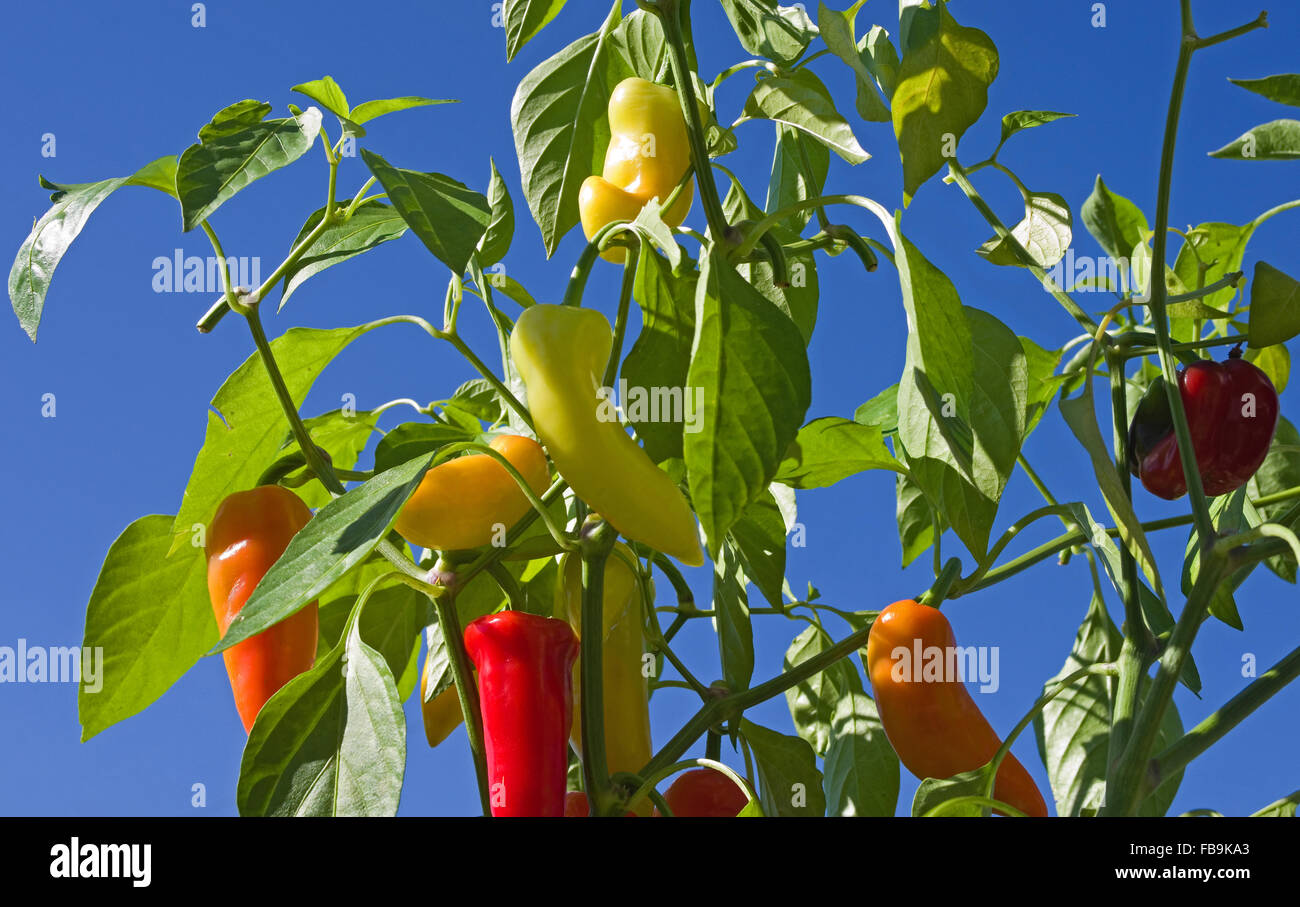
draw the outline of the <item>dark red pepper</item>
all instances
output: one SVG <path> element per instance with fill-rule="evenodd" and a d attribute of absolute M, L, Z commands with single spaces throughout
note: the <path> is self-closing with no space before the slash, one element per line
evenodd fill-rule
<path fill-rule="evenodd" d="M 715 769 L 705 767 L 691 770 L 681 774 L 665 792 L 664 799 L 674 817 L 735 817 L 748 803 L 748 798 L 743 790 L 730 778 Z"/>
<path fill-rule="evenodd" d="M 1179 373 L 1179 386 L 1203 487 L 1208 496 L 1223 495 L 1245 484 L 1265 459 L 1275 431 L 1279 413 L 1278 395 L 1266 373 L 1241 358 L 1236 348 L 1222 364 L 1207 360 L 1194 363 Z M 1171 501 L 1186 493 L 1186 482 L 1168 409 L 1163 386 L 1152 386 L 1135 412 L 1129 435 L 1130 469 L 1151 493 Z"/>
<path fill-rule="evenodd" d="M 568 741 L 572 718 L 572 667 L 578 652 L 578 640 L 566 621 L 515 611 L 506 611 L 478 618 L 465 626 L 464 643 L 476 668 L 484 733 L 491 808 L 494 817 L 562 817 L 565 811 Z"/>

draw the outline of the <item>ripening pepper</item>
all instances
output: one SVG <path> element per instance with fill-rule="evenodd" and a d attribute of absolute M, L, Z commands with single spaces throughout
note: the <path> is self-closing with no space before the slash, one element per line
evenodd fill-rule
<path fill-rule="evenodd" d="M 653 756 L 650 732 L 648 683 L 643 671 L 643 606 L 638 578 L 631 565 L 636 562 L 632 550 L 618 542 L 605 563 L 602 602 L 604 625 L 602 644 L 602 689 L 606 762 L 609 773 L 640 771 Z M 561 559 L 555 614 L 566 616 L 571 628 L 581 639 L 582 595 L 582 562 L 580 557 L 568 553 Z M 574 715 L 571 738 L 575 751 L 582 756 L 580 669 L 574 665 Z M 643 811 L 648 814 L 652 805 L 646 799 Z"/>
<path fill-rule="evenodd" d="M 675 90 L 634 77 L 625 79 L 615 87 L 608 104 L 608 115 L 611 137 L 606 153 L 602 176 L 589 176 L 582 184 L 579 194 L 579 212 L 585 235 L 589 241 L 606 225 L 615 221 L 634 220 L 649 199 L 666 200 L 690 166 L 689 146 L 685 122 Z M 688 212 L 692 201 L 692 183 L 688 181 L 670 208 L 663 212 L 663 221 L 671 227 L 679 226 Z M 602 258 L 619 264 L 625 260 L 624 248 L 612 247 L 602 252 Z"/>
<path fill-rule="evenodd" d="M 534 425 L 559 473 L 576 494 L 623 535 L 696 567 L 703 563 L 694 517 L 680 488 L 630 437 L 616 418 L 602 419 L 607 403 L 597 394 L 613 340 L 609 321 L 597 310 L 572 306 L 537 304 L 525 309 L 516 323 L 510 339 L 511 356 L 525 385 Z"/>
<path fill-rule="evenodd" d="M 1207 496 L 1223 495 L 1245 484 L 1265 460 L 1280 416 L 1277 392 L 1265 372 L 1241 358 L 1240 349 L 1234 349 L 1223 363 L 1203 359 L 1178 372 L 1179 387 L 1203 488 Z M 1186 493 L 1186 483 L 1163 380 L 1152 383 L 1136 410 L 1129 431 L 1129 469 L 1151 493 L 1171 501 Z"/>
<path fill-rule="evenodd" d="M 735 817 L 748 803 L 748 797 L 742 789 L 728 777 L 715 769 L 705 767 L 690 770 L 680 775 L 663 795 L 673 817 Z M 656 810 L 655 815 L 663 815 Z"/>
<path fill-rule="evenodd" d="M 563 817 L 568 764 L 568 740 L 572 717 L 572 668 L 578 652 L 578 639 L 565 621 L 517 611 L 505 611 L 474 619 L 464 629 L 464 643 L 477 671 L 487 766 L 491 810 L 494 817 Z"/>
<path fill-rule="evenodd" d="M 421 673 L 420 688 L 423 723 L 429 747 L 436 747 L 446 739 L 464 720 L 456 685 L 449 686 L 433 698 L 426 698 L 429 665 L 427 656 Z"/>
<path fill-rule="evenodd" d="M 294 535 L 311 521 L 311 511 L 295 493 L 276 484 L 231 494 L 220 505 L 208 531 L 206 551 L 208 591 L 220 633 L 224 635 L 232 619 L 238 614 L 262 578 L 287 548 Z M 240 718 L 247 733 L 265 702 L 287 682 L 314 665 L 318 632 L 318 603 L 313 602 L 261 633 L 222 651 Z"/>
<path fill-rule="evenodd" d="M 501 464 L 487 454 L 473 454 L 448 460 L 428 471 L 397 517 L 394 527 L 409 542 L 429 549 L 442 551 L 473 548 L 489 544 L 502 527 L 508 529 L 528 512 L 530 503 L 515 480 Z M 490 443 L 525 479 L 534 492 L 541 494 L 549 485 L 549 471 L 545 453 L 535 440 L 518 435 L 499 435 Z"/>
<path fill-rule="evenodd" d="M 950 623 L 939 610 L 910 600 L 892 603 L 877 616 L 868 637 L 867 664 L 876 703 L 886 735 L 903 764 L 918 778 L 944 779 L 989 763 L 1002 742 L 980 711 L 961 680 L 942 668 L 933 677 L 922 669 L 936 653 L 946 667 L 956 651 L 956 641 Z M 999 766 L 993 797 L 1014 807 L 1029 816 L 1046 817 L 1047 807 L 1033 779 L 1010 752 Z"/>
<path fill-rule="evenodd" d="M 565 796 L 564 817 L 590 817 L 589 801 L 584 792 L 580 791 L 570 791 Z M 624 811 L 624 817 L 636 817 L 637 813 L 630 811 Z"/>

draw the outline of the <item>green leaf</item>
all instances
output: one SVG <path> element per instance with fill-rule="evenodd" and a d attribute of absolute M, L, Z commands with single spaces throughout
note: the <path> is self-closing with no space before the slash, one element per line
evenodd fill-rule
<path fill-rule="evenodd" d="M 899 760 L 885 733 L 873 699 L 857 689 L 839 699 L 832 724 L 832 734 L 825 758 L 825 784 L 829 815 L 893 817 L 896 811 L 900 782 Z"/>
<path fill-rule="evenodd" d="M 84 682 L 78 687 L 78 709 L 83 742 L 112 725 L 145 709 L 164 693 L 201 658 L 219 636 L 207 595 L 206 564 L 201 547 L 190 547 L 183 555 L 169 558 L 171 516 L 151 515 L 132 522 L 110 546 L 87 606 L 83 646 L 103 651 L 102 667 L 94 690 Z"/>
<path fill-rule="evenodd" d="M 1067 202 L 1061 196 L 1054 193 L 1032 193 L 1026 200 L 1025 217 L 1010 230 L 1011 234 L 1029 254 L 1032 260 L 1042 268 L 1049 269 L 1063 258 L 1072 238 L 1072 216 Z M 976 251 L 993 265 L 1022 266 L 1008 241 L 995 235 L 980 246 Z"/>
<path fill-rule="evenodd" d="M 39 183 L 42 188 L 52 190 L 52 206 L 34 225 L 18 251 L 8 278 L 8 291 L 13 309 L 21 325 L 34 343 L 50 283 L 60 261 L 99 204 L 121 186 L 138 185 L 157 189 L 175 197 L 176 157 L 168 156 L 149 163 L 131 176 L 84 184 L 56 184 L 40 176 Z"/>
<path fill-rule="evenodd" d="M 253 487 L 264 468 L 276 459 L 286 430 L 285 417 L 260 357 L 255 351 L 228 377 L 211 401 L 204 443 L 197 456 L 174 523 L 172 554 L 186 545 L 195 526 L 206 524 L 226 495 Z M 287 391 L 296 405 L 301 405 L 317 376 L 336 355 L 369 328 L 363 326 L 330 330 L 293 328 L 270 343 Z"/>
<path fill-rule="evenodd" d="M 1020 131 L 1052 122 L 1059 119 L 1076 117 L 1076 114 L 1039 110 L 1021 110 L 1004 115 L 1001 121 L 1001 134 L 999 144 L 999 148 L 1013 135 Z"/>
<path fill-rule="evenodd" d="M 816 27 L 801 4 L 782 6 L 774 0 L 721 0 L 721 4 L 742 46 L 751 54 L 766 57 L 782 65 L 793 63 L 817 35 Z"/>
<path fill-rule="evenodd" d="M 613 43 L 624 58 L 631 73 L 648 81 L 662 82 L 669 67 L 669 46 L 664 35 L 662 24 L 657 16 L 639 9 L 633 11 L 621 22 L 612 34 Z"/>
<path fill-rule="evenodd" d="M 902 551 L 902 566 L 906 566 L 933 546 L 935 538 L 933 511 L 921 488 L 908 475 L 897 475 L 896 480 L 896 519 Z M 948 528 L 941 515 L 937 513 L 940 533 Z"/>
<path fill-rule="evenodd" d="M 990 314 L 962 305 L 951 282 L 901 234 L 896 256 L 909 328 L 907 359 L 898 399 L 899 427 L 897 438 L 913 480 L 976 558 L 984 554 L 1000 497 L 1015 466 L 1032 405 L 1028 387 L 1028 362 L 1020 339 Z"/>
<path fill-rule="evenodd" d="M 958 25 L 944 4 L 937 9 L 935 29 L 919 44 L 908 43 L 899 68 L 897 86 L 892 97 L 892 119 L 902 158 L 904 182 L 904 203 L 909 205 L 918 188 L 943 167 L 956 152 L 955 144 L 986 108 L 988 87 L 997 76 L 999 64 L 997 51 L 992 41 L 980 30 Z"/>
<path fill-rule="evenodd" d="M 786 690 L 785 696 L 797 733 L 810 744 L 817 754 L 826 755 L 833 739 L 836 714 L 840 703 L 849 695 L 862 692 L 862 682 L 849 659 L 843 659 Z M 783 670 L 787 672 L 801 663 L 832 648 L 833 641 L 827 632 L 818 624 L 811 624 L 792 641 L 784 657 Z"/>
<path fill-rule="evenodd" d="M 647 249 L 638 258 L 633 294 L 641 309 L 642 329 L 622 365 L 622 376 L 631 388 L 643 388 L 653 396 L 657 389 L 666 404 L 680 388 L 683 416 L 687 413 L 685 397 L 694 393 L 687 381 L 695 323 L 694 300 L 697 274 L 692 270 L 683 274 L 674 274 L 669 263 L 657 252 Z M 643 442 L 647 454 L 657 463 L 682 455 L 685 420 L 653 418 L 654 413 L 637 410 L 625 413 Z M 697 421 L 704 414 L 693 405 L 690 411 Z"/>
<path fill-rule="evenodd" d="M 1284 392 L 1289 381 L 1290 365 L 1290 357 L 1287 347 L 1282 344 L 1274 344 L 1256 349 L 1248 349 L 1244 357 L 1248 361 L 1260 368 L 1268 377 L 1279 394 Z"/>
<path fill-rule="evenodd" d="M 748 689 L 752 677 L 754 661 L 753 631 L 745 583 L 746 578 L 740 565 L 738 552 L 728 543 L 723 545 L 719 557 L 715 560 L 713 583 L 713 626 L 717 635 L 723 676 L 732 693 Z"/>
<path fill-rule="evenodd" d="M 1132 201 L 1109 190 L 1099 174 L 1096 180 L 1093 191 L 1081 207 L 1081 218 L 1085 227 L 1107 254 L 1117 262 L 1127 261 L 1131 251 L 1138 244 L 1144 242 L 1149 229 L 1145 215 Z"/>
<path fill-rule="evenodd" d="M 1174 266 L 1174 274 L 1190 291 L 1214 283 L 1232 272 L 1241 270 L 1247 245 L 1256 229 L 1274 216 L 1300 205 L 1299 199 L 1276 206 L 1262 213 L 1248 223 L 1238 226 L 1232 224 L 1215 222 L 1201 224 L 1189 232 L 1188 237 L 1181 247 Z M 1201 298 L 1203 304 L 1218 309 L 1226 309 L 1238 291 L 1232 287 L 1225 287 Z M 1204 274 L 1200 274 L 1201 263 L 1206 267 Z"/>
<path fill-rule="evenodd" d="M 875 24 L 858 43 L 859 52 L 861 61 L 870 71 L 887 104 L 891 101 L 896 87 L 900 59 L 887 31 L 881 26 Z M 864 103 L 871 105 L 870 101 L 864 102 L 860 95 L 870 87 L 858 82 L 858 107 L 860 112 Z"/>
<path fill-rule="evenodd" d="M 793 322 L 746 283 L 726 261 L 712 254 L 704 260 L 697 287 L 695 337 L 686 387 L 703 388 L 703 418 L 700 430 L 685 433 L 683 444 L 692 500 L 705 532 L 711 556 L 716 556 L 723 538 L 745 508 L 772 479 L 810 404 L 811 381 L 807 357 Z"/>
<path fill-rule="evenodd" d="M 730 536 L 735 546 L 744 575 L 758 588 L 766 600 L 774 607 L 779 608 L 783 606 L 782 591 L 785 577 L 787 524 L 773 494 L 765 490 L 758 499 L 749 505 L 730 531 Z"/>
<path fill-rule="evenodd" d="M 854 410 L 854 421 L 867 425 L 877 426 L 885 436 L 897 432 L 898 418 L 898 385 L 897 382 Z"/>
<path fill-rule="evenodd" d="M 390 113 L 426 106 L 458 102 L 452 99 L 434 99 L 416 96 L 403 96 L 394 98 L 373 100 L 364 102 L 353 108 L 348 118 L 351 122 L 359 125 Z"/>
<path fill-rule="evenodd" d="M 896 460 L 885 444 L 879 427 L 837 417 L 824 417 L 812 421 L 802 427 L 786 452 L 774 479 L 795 488 L 813 488 L 828 487 L 849 476 L 872 469 L 886 469 L 901 473 L 905 472 L 903 465 Z"/>
<path fill-rule="evenodd" d="M 1059 407 L 1067 424 L 1088 455 L 1108 509 L 1119 529 L 1121 538 L 1153 585 L 1162 601 L 1164 594 L 1155 560 L 1128 496 L 1124 492 L 1123 485 L 1097 424 L 1092 394 L 1082 394 L 1074 398 L 1061 398 Z"/>
<path fill-rule="evenodd" d="M 1279 493 L 1300 485 L 1300 433 L 1286 417 L 1279 417 L 1275 436 L 1266 458 L 1248 484 L 1252 500 Z M 1297 567 L 1294 559 L 1285 555 L 1280 555 L 1265 561 L 1268 568 L 1287 582 L 1296 583 Z M 1273 504 L 1261 505 L 1256 509 L 1264 520 L 1278 522 L 1295 502 L 1285 500 Z M 1295 531 L 1300 529 L 1300 518 L 1296 518 L 1285 526 Z"/>
<path fill-rule="evenodd" d="M 922 780 L 914 797 L 911 815 L 917 818 L 937 809 L 936 815 L 948 817 L 981 817 L 985 811 L 984 806 L 966 803 L 954 803 L 950 806 L 943 805 L 965 797 L 981 797 L 986 795 L 987 781 L 987 772 L 985 768 L 978 768 L 944 779 L 927 778 Z"/>
<path fill-rule="evenodd" d="M 507 62 L 511 61 L 521 48 L 539 33 L 564 7 L 566 0 L 505 0 L 501 13 L 506 34 L 506 56 Z"/>
<path fill-rule="evenodd" d="M 320 79 L 294 86 L 290 90 L 304 95 L 342 119 L 352 119 L 350 105 L 342 89 L 331 76 L 327 75 Z M 266 104 L 266 113 L 270 112 L 270 105 Z"/>
<path fill-rule="evenodd" d="M 826 806 L 821 773 L 817 769 L 815 753 L 806 741 L 798 737 L 784 735 L 755 724 L 747 719 L 740 719 L 740 731 L 753 751 L 758 779 L 760 803 L 766 816 L 801 817 L 824 817 Z"/>
<path fill-rule="evenodd" d="M 236 795 L 241 816 L 395 816 L 401 793 L 406 757 L 406 727 L 400 699 L 389 663 L 363 640 L 364 611 L 341 642 L 309 671 L 293 679 L 270 699 L 259 714 L 244 750 Z"/>
<path fill-rule="evenodd" d="M 1255 127 L 1228 144 L 1208 153 L 1211 157 L 1241 160 L 1294 160 L 1300 158 L 1300 121 L 1292 119 L 1279 119 Z"/>
<path fill-rule="evenodd" d="M 1085 815 L 1103 805 L 1109 754 L 1109 737 L 1116 682 L 1113 678 L 1091 676 L 1076 682 L 1048 703 L 1034 721 L 1039 752 L 1048 770 L 1059 816 Z M 1055 679 L 1062 679 L 1082 667 L 1115 660 L 1119 653 L 1123 638 L 1106 611 L 1104 602 L 1095 593 L 1068 659 Z M 1139 805 L 1139 816 L 1164 816 L 1174 798 L 1183 776 L 1181 771 L 1165 780 L 1161 787 Z M 1160 752 L 1182 736 L 1182 723 L 1172 701 L 1165 712 L 1153 751 Z M 1140 705 L 1146 693 L 1140 689 L 1138 699 Z M 1044 692 L 1053 685 L 1049 680 Z"/>
<path fill-rule="evenodd" d="M 436 423 L 410 422 L 399 425 L 387 432 L 377 445 L 375 453 L 375 471 L 377 475 L 394 468 L 421 454 L 430 454 L 449 444 L 475 440 L 479 434 L 457 426 Z"/>
<path fill-rule="evenodd" d="M 1300 282 L 1265 262 L 1257 262 L 1251 284 L 1251 295 L 1249 333 L 1249 346 L 1254 347 L 1266 347 L 1276 344 L 1281 344 L 1300 334 Z"/>
<path fill-rule="evenodd" d="M 889 110 L 875 90 L 876 78 L 866 62 L 871 58 L 860 51 L 855 38 L 853 21 L 856 10 L 842 12 L 830 9 L 822 2 L 818 2 L 818 29 L 829 50 L 843 61 L 855 73 L 857 92 L 857 110 L 864 120 L 876 122 L 888 122 L 890 118 Z"/>
<path fill-rule="evenodd" d="M 1278 103 L 1300 107 L 1300 74 L 1277 74 L 1257 79 L 1237 79 L 1229 78 L 1230 82 Z"/>
<path fill-rule="evenodd" d="M 229 624 L 225 635 L 212 652 L 222 651 L 272 626 L 301 609 L 356 565 L 362 562 L 387 533 L 402 506 L 421 480 L 431 461 L 429 456 L 421 455 L 363 483 L 322 507 L 308 525 L 295 536 L 284 553 L 258 583 L 245 605 Z"/>
<path fill-rule="evenodd" d="M 469 260 L 486 231 L 492 214 L 488 201 L 479 193 L 452 178 L 436 173 L 423 173 L 393 167 L 381 157 L 363 148 L 361 154 L 366 164 L 383 186 L 397 212 L 431 253 L 457 275 L 464 273 Z"/>
<path fill-rule="evenodd" d="M 1260 517 L 1247 497 L 1247 490 L 1244 486 L 1228 494 L 1215 497 L 1209 501 L 1210 516 L 1218 534 L 1223 537 L 1234 535 L 1256 527 L 1261 523 Z M 1252 562 L 1233 572 L 1215 587 L 1208 606 L 1208 613 L 1238 631 L 1245 629 L 1234 598 L 1235 592 L 1258 563 Z M 1193 527 L 1186 547 L 1180 588 L 1184 595 L 1189 595 L 1200 573 L 1200 550 L 1199 535 Z"/>
<path fill-rule="evenodd" d="M 361 452 L 366 446 L 375 429 L 380 414 L 372 411 L 355 412 L 351 410 L 337 409 L 304 421 L 304 426 L 315 445 L 326 450 L 335 469 L 353 469 Z M 305 485 L 295 488 L 295 492 L 311 509 L 322 506 L 333 497 L 318 479 L 314 478 Z M 300 451 L 295 437 L 290 432 L 283 443 L 282 450 Z"/>
<path fill-rule="evenodd" d="M 1300 790 L 1299 790 L 1251 814 L 1251 817 L 1270 818 L 1295 818 L 1297 814 L 1297 808 L 1300 804 Z"/>
<path fill-rule="evenodd" d="M 252 99 L 247 99 L 228 106 L 217 113 L 208 124 L 200 128 L 199 134 L 200 142 L 208 143 L 226 136 L 232 135 L 259 124 L 272 110 L 272 104 Z"/>
<path fill-rule="evenodd" d="M 829 152 L 826 145 L 789 126 L 778 124 L 776 128 L 776 142 L 766 198 L 766 210 L 775 212 L 801 201 L 822 196 L 829 167 Z M 814 214 L 813 209 L 805 209 L 780 223 L 795 233 L 800 232 Z M 803 160 L 805 154 L 810 163 L 811 175 L 804 169 Z"/>
<path fill-rule="evenodd" d="M 180 157 L 177 165 L 176 190 L 182 209 L 184 231 L 192 230 L 238 192 L 256 180 L 296 160 L 310 149 L 320 129 L 321 114 L 319 109 L 312 107 L 292 118 L 261 121 L 235 132 L 216 135 L 189 147 Z"/>
<path fill-rule="evenodd" d="M 295 290 L 308 279 L 326 269 L 372 249 L 385 242 L 399 238 L 407 232 L 407 224 L 392 206 L 375 199 L 363 201 L 347 220 L 328 227 L 304 255 L 286 271 L 280 305 L 281 310 Z M 295 248 L 320 222 L 324 215 L 324 208 L 320 208 L 309 217 L 290 247 Z M 351 199 L 338 203 L 345 209 L 350 203 Z"/>
<path fill-rule="evenodd" d="M 591 174 L 601 172 L 610 134 L 606 107 L 613 87 L 626 75 L 632 75 L 610 37 L 621 20 L 619 0 L 613 6 L 600 31 L 582 37 L 535 67 L 518 85 L 511 105 L 511 121 L 525 197 L 541 233 L 547 256 L 553 254 L 563 236 L 579 222 L 577 201 L 580 184 Z"/>
<path fill-rule="evenodd" d="M 487 268 L 503 259 L 510 248 L 515 228 L 515 218 L 513 204 L 506 182 L 495 165 L 495 161 L 490 159 L 491 173 L 487 198 L 491 213 L 490 220 L 485 232 L 477 245 L 480 266 Z"/>
<path fill-rule="evenodd" d="M 778 76 L 761 79 L 755 86 L 744 107 L 746 117 L 768 119 L 805 133 L 825 145 L 850 164 L 860 163 L 871 157 L 858 142 L 846 120 L 839 114 L 827 89 L 810 70 L 801 69 L 789 76 Z"/>

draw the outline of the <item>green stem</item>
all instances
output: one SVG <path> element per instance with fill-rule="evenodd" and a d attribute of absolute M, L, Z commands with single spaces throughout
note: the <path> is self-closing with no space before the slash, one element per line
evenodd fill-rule
<path fill-rule="evenodd" d="M 848 194 L 833 194 L 797 201 L 769 214 L 763 218 L 749 230 L 745 238 L 732 253 L 733 260 L 739 261 L 751 254 L 765 232 L 793 215 L 805 210 L 818 208 L 833 204 L 847 204 L 859 207 L 871 212 L 880 220 L 895 247 L 897 247 L 895 223 L 893 217 L 884 207 L 874 200 L 864 196 Z"/>
<path fill-rule="evenodd" d="M 627 250 L 624 264 L 619 301 L 610 353 L 602 380 L 602 386 L 608 388 L 614 387 L 619 369 L 629 313 L 636 277 L 640 250 L 639 245 Z"/>
<path fill-rule="evenodd" d="M 610 786 L 605 747 L 602 645 L 604 632 L 603 592 L 605 565 L 617 535 L 611 526 L 599 517 L 589 517 L 581 533 L 582 580 L 581 645 L 579 654 L 582 716 L 581 727 L 584 785 L 594 816 L 609 816 L 618 802 Z"/>
<path fill-rule="evenodd" d="M 487 772 L 480 706 L 469 657 L 464 642 L 458 614 L 454 603 L 454 590 L 452 594 L 433 599 L 443 637 L 450 659 L 454 679 L 476 772 L 483 815 L 491 816 L 490 790 Z"/>
<path fill-rule="evenodd" d="M 494 389 L 497 393 L 528 427 L 533 428 L 531 416 L 523 405 L 486 364 L 482 362 L 459 335 L 453 332 L 437 331 L 436 335 L 450 343 Z"/>
<path fill-rule="evenodd" d="M 1243 690 L 1155 757 L 1153 773 L 1157 786 L 1181 772 L 1185 767 L 1277 693 L 1300 676 L 1300 646 L 1253 681 Z"/>
<path fill-rule="evenodd" d="M 727 222 L 710 164 L 704 128 L 695 96 L 683 31 L 682 16 L 689 16 L 689 0 L 659 0 L 652 8 L 658 13 L 667 40 L 676 92 L 686 122 L 691 160 L 700 190 L 701 201 L 711 233 L 716 241 L 721 241 L 726 234 Z"/>
<path fill-rule="evenodd" d="M 954 583 L 959 579 L 961 571 L 961 561 L 955 556 L 946 562 L 929 590 L 920 597 L 920 603 L 938 608 L 947 597 Z"/>
<path fill-rule="evenodd" d="M 361 203 L 366 202 L 365 194 L 377 181 L 377 177 L 371 176 L 362 186 L 357 192 L 343 213 L 342 218 L 345 221 L 350 219 Z M 379 198 L 383 196 L 377 196 L 374 198 Z"/>

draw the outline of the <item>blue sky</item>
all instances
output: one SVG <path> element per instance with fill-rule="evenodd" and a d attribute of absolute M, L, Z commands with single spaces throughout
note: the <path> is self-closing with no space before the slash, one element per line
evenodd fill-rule
<path fill-rule="evenodd" d="M 356 101 L 410 94 L 460 99 L 460 103 L 405 112 L 371 124 L 365 145 L 400 167 L 441 172 L 485 190 L 492 155 L 515 196 L 518 229 L 506 266 L 540 301 L 557 301 L 583 240 L 574 230 L 549 262 L 524 203 L 508 117 L 513 88 L 532 66 L 603 20 L 608 3 L 576 0 L 510 65 L 488 0 L 431 4 L 270 4 L 208 4 L 206 28 L 192 28 L 188 3 L 20 5 L 7 7 L 0 76 L 10 98 L 6 141 L 0 147 L 0 246 L 13 254 L 47 203 L 35 174 L 70 183 L 125 175 L 158 156 L 182 151 L 215 110 L 242 98 L 304 103 L 288 87 L 330 73 Z M 153 292 L 151 263 L 158 256 L 210 254 L 201 233 L 181 234 L 176 204 L 155 192 L 124 190 L 102 205 L 56 273 L 37 345 L 31 345 L 13 318 L 0 333 L 0 408 L 11 439 L 0 450 L 11 518 L 0 523 L 0 644 L 78 645 L 89 594 L 108 546 L 126 524 L 147 513 L 174 513 L 204 432 L 206 403 L 253 347 L 233 321 L 206 337 L 192 329 L 211 295 Z M 1092 27 L 1090 5 L 1009 0 L 996 4 L 952 3 L 957 20 L 988 32 L 1002 56 L 985 119 L 962 140 L 960 159 L 977 162 L 996 144 L 999 116 L 1016 109 L 1056 109 L 1080 115 L 1015 137 L 1001 157 L 1032 190 L 1060 193 L 1075 211 L 1078 254 L 1099 254 L 1077 218 L 1097 174 L 1151 215 L 1165 111 L 1177 48 L 1177 2 L 1108 4 L 1106 28 Z M 231 814 L 243 737 L 220 660 L 209 657 L 147 711 L 81 745 L 73 685 L 0 685 L 0 725 L 9 731 L 0 758 L 0 814 Z M 1295 166 L 1212 160 L 1204 153 L 1287 111 L 1225 81 L 1296 70 L 1297 10 L 1282 9 L 1269 29 L 1197 54 L 1189 80 L 1173 187 L 1172 225 L 1245 220 L 1300 193 Z M 1001 689 L 978 701 L 999 732 L 1011 728 L 1066 657 L 1090 596 L 1086 562 L 1049 563 L 945 608 L 963 645 L 1001 646 Z M 814 582 L 826 602 L 850 610 L 874 608 L 920 593 L 930 582 L 928 560 L 900 571 L 892 475 L 879 471 L 799 496 L 808 546 L 789 551 L 791 588 Z M 895 273 L 886 264 L 870 277 L 847 255 L 819 261 L 820 314 L 811 349 L 815 393 L 809 416 L 845 415 L 899 378 L 906 330 Z M 991 232 L 957 189 L 931 179 L 903 218 L 904 232 L 955 282 L 965 304 L 984 308 L 1049 349 L 1077 334 L 1073 321 L 1020 269 L 991 267 L 972 252 Z M 400 312 L 437 316 L 446 271 L 410 236 L 308 281 L 267 328 L 272 337 L 297 324 L 331 328 Z M 1173 806 L 1244 815 L 1296 789 L 1299 688 L 1281 693 L 1193 765 Z M 350 392 L 363 409 L 397 397 L 442 398 L 473 373 L 450 349 L 409 328 L 395 327 L 363 336 L 334 361 L 306 400 L 306 415 L 333 409 Z M 1261 569 L 1238 593 L 1245 633 L 1209 622 L 1195 648 L 1205 699 L 1179 691 L 1176 703 L 1189 727 L 1240 689 L 1243 655 L 1267 668 L 1300 639 L 1296 591 Z M 323 159 L 316 151 L 243 192 L 213 217 L 228 254 L 278 262 L 307 215 L 323 203 Z M 410 737 L 403 814 L 472 814 L 478 807 L 463 730 L 430 752 L 416 724 Z M 873 159 L 855 168 L 833 160 L 828 187 L 901 206 L 901 172 L 888 125 L 864 123 L 854 115 L 850 72 L 825 59 L 817 66 Z M 1084 499 L 1103 514 L 1085 459 L 1053 408 L 1025 453 L 1059 499 Z M 745 57 L 716 4 L 696 3 L 698 52 L 706 77 Z M 740 129 L 741 150 L 724 160 L 760 200 L 770 162 L 772 130 L 759 122 Z M 1260 258 L 1294 274 L 1294 211 L 1263 226 L 1247 253 L 1247 272 Z M 784 649 L 804 625 L 767 616 L 757 620 L 757 681 L 780 672 Z M 697 625 L 682 633 L 680 652 L 703 679 L 720 676 L 711 631 Z M 674 689 L 654 701 L 655 740 L 664 742 L 698 703 Z M 1042 502 L 1027 481 L 1017 476 L 1003 500 L 997 531 Z M 1238 25 L 1256 9 L 1197 1 L 1203 34 Z M 976 185 L 1010 223 L 1020 199 L 1002 177 L 984 170 Z M 618 269 L 600 265 L 586 298 L 609 313 L 617 295 Z M 1176 530 L 1157 536 L 1165 574 L 1175 574 L 1187 536 Z M 478 312 L 462 322 L 471 344 L 495 362 L 494 341 Z M 784 698 L 749 712 L 751 720 L 791 733 Z M 737 115 L 749 82 L 742 74 L 718 95 L 723 118 Z M 858 18 L 894 29 L 890 0 L 874 0 Z M 357 158 L 340 175 L 340 196 L 348 196 L 368 176 Z M 1047 790 L 1031 735 L 1013 749 Z M 1185 512 L 1139 492 L 1144 519 Z M 1045 520 L 1015 545 L 1023 551 L 1060 530 Z M 855 210 L 842 218 L 881 239 L 880 226 Z M 917 782 L 904 771 L 900 810 L 907 812 Z M 708 574 L 699 570 L 696 597 L 708 602 Z M 41 157 L 44 135 L 55 135 L 56 157 Z M 41 416 L 46 394 L 56 397 L 56 418 Z M 193 806 L 194 785 L 205 785 L 206 806 Z M 1284 397 L 1283 413 L 1296 422 L 1300 407 Z M 381 425 L 408 418 L 397 409 Z"/>

